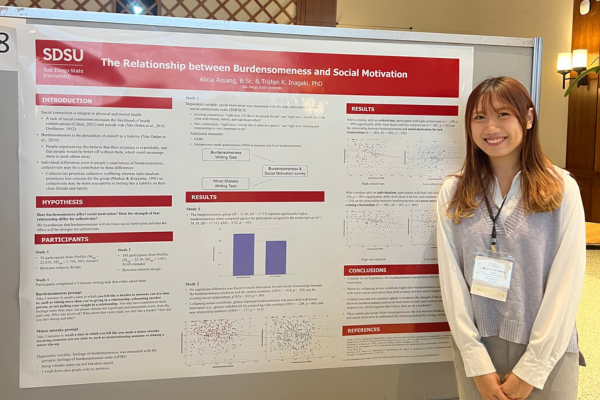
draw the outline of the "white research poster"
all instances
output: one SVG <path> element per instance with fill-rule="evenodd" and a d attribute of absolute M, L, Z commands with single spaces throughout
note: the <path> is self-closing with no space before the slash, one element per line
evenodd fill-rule
<path fill-rule="evenodd" d="M 463 156 L 463 113 L 472 82 L 473 48 L 453 46 L 117 30 L 29 25 L 17 27 L 20 90 L 21 334 L 21 387 L 28 387 L 323 368 L 445 361 L 452 358 L 450 336 L 440 297 L 435 241 L 435 199 L 444 177 L 460 168 Z"/>

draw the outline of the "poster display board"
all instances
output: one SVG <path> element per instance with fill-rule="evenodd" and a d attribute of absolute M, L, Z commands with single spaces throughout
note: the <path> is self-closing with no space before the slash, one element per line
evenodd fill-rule
<path fill-rule="evenodd" d="M 473 49 L 468 47 L 252 37 L 28 25 L 18 27 L 21 255 L 21 388 L 101 382 L 323 368 L 447 361 L 453 356 L 439 291 L 435 242 L 435 199 L 444 177 L 460 168 L 463 156 L 463 114 L 473 75 Z"/>

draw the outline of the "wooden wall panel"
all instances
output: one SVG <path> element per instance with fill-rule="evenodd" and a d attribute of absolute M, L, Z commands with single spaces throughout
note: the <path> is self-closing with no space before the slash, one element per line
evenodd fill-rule
<path fill-rule="evenodd" d="M 600 223 L 600 174 L 597 173 L 593 183 L 592 190 L 591 201 L 590 199 L 591 205 L 591 217 L 586 221 Z"/>
<path fill-rule="evenodd" d="M 583 86 L 572 91 L 569 97 L 569 111 L 566 164 L 568 168 L 590 171 L 594 170 L 595 159 L 596 129 L 598 102 L 598 79 L 596 74 L 590 74 L 588 81 L 588 86 Z M 587 49 L 589 62 L 596 58 L 600 49 L 600 3 L 592 2 L 592 9 L 588 15 L 581 16 L 579 12 L 579 1 L 575 0 L 573 18 L 572 50 L 577 49 Z"/>
<path fill-rule="evenodd" d="M 600 181 L 600 177 L 596 178 L 593 172 L 577 170 L 569 170 L 572 176 L 577 182 L 579 186 L 582 199 L 584 205 L 584 209 L 586 216 L 586 220 L 589 222 L 593 222 L 594 211 L 593 206 L 593 202 L 595 187 Z"/>
<path fill-rule="evenodd" d="M 337 0 L 298 0 L 298 24 L 301 25 L 321 26 L 336 27 Z"/>
<path fill-rule="evenodd" d="M 173 17 L 226 20 L 235 21 L 286 24 L 296 24 L 296 2 L 305 0 L 136 0 L 137 4 L 142 7 L 144 15 L 155 15 Z M 0 0 L 0 5 L 24 7 L 74 10 L 131 14 L 131 0 Z"/>
<path fill-rule="evenodd" d="M 566 169 L 572 174 L 579 184 L 586 216 L 586 222 L 600 222 L 600 124 L 598 120 L 600 113 L 600 102 L 598 96 L 598 75 L 590 74 L 588 85 L 576 88 L 571 92 L 569 100 L 569 113 L 567 139 Z M 588 63 L 592 62 L 600 52 L 600 2 L 591 1 L 591 12 L 584 16 L 580 15 L 579 10 L 580 0 L 573 0 L 573 11 L 572 50 L 584 48 L 588 50 Z"/>
<path fill-rule="evenodd" d="M 600 172 L 600 121 L 599 123 L 600 115 L 600 78 L 598 79 L 599 85 L 599 92 L 598 90 L 599 96 L 597 102 L 596 122 L 595 139 L 595 153 L 594 172 Z M 600 62 L 600 58 L 599 60 L 598 62 Z"/>

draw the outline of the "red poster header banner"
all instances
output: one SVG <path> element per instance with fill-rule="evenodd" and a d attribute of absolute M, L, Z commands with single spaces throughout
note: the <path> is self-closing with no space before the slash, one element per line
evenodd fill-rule
<path fill-rule="evenodd" d="M 108 207 L 168 207 L 172 206 L 172 196 L 168 195 L 158 195 L 154 196 L 40 196 L 36 197 L 36 208 L 85 208 Z"/>
<path fill-rule="evenodd" d="M 422 116 L 458 116 L 458 106 L 436 105 L 410 105 L 388 104 L 349 104 L 347 106 L 347 114 L 363 114 L 386 115 L 399 115 Z"/>
<path fill-rule="evenodd" d="M 80 107 L 134 108 L 145 109 L 172 109 L 172 98 L 166 98 L 142 97 L 120 96 L 105 96 L 83 95 L 47 94 L 36 94 L 36 105 L 41 106 L 57 106 Z"/>
<path fill-rule="evenodd" d="M 186 203 L 212 203 L 235 202 L 324 202 L 325 196 L 325 192 L 287 192 L 266 191 L 262 192 L 186 192 Z"/>
<path fill-rule="evenodd" d="M 87 234 L 83 233 L 79 234 L 35 234 L 35 244 L 86 244 L 109 243 L 122 243 L 145 242 L 169 242 L 173 241 L 173 232 L 123 232 L 119 233 L 91 233 Z"/>
<path fill-rule="evenodd" d="M 435 323 L 420 323 L 398 324 L 383 324 L 365 325 L 343 326 L 343 330 L 342 335 L 345 336 L 368 335 L 381 334 L 396 334 L 419 333 L 428 333 L 449 332 L 450 328 L 448 322 L 437 322 Z"/>
<path fill-rule="evenodd" d="M 42 40 L 36 40 L 36 83 L 42 85 L 90 86 L 252 92 L 395 96 L 459 98 L 459 59 L 441 58 L 312 53 L 183 47 L 133 44 Z"/>
<path fill-rule="evenodd" d="M 385 275 L 435 275 L 439 274 L 439 269 L 438 264 L 413 264 L 409 265 L 362 265 L 344 266 L 344 276 L 362 276 Z"/>

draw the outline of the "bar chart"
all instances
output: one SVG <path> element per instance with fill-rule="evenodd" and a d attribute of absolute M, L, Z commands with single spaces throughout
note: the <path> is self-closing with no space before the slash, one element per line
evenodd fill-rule
<path fill-rule="evenodd" d="M 255 244 L 255 234 L 233 234 L 233 276 L 243 276 L 254 275 Z"/>
<path fill-rule="evenodd" d="M 257 275 L 280 276 L 288 274 L 288 265 L 290 262 L 290 254 L 289 244 L 294 239 L 287 239 L 283 240 L 276 237 L 282 233 L 262 232 L 258 233 L 235 233 L 231 234 L 231 241 L 224 241 L 224 248 L 230 243 L 230 251 L 224 251 L 226 258 L 231 254 L 232 275 L 235 277 L 248 277 Z"/>
<path fill-rule="evenodd" d="M 286 274 L 286 261 L 287 241 L 266 241 L 266 256 L 265 273 L 268 275 L 281 275 Z"/>

